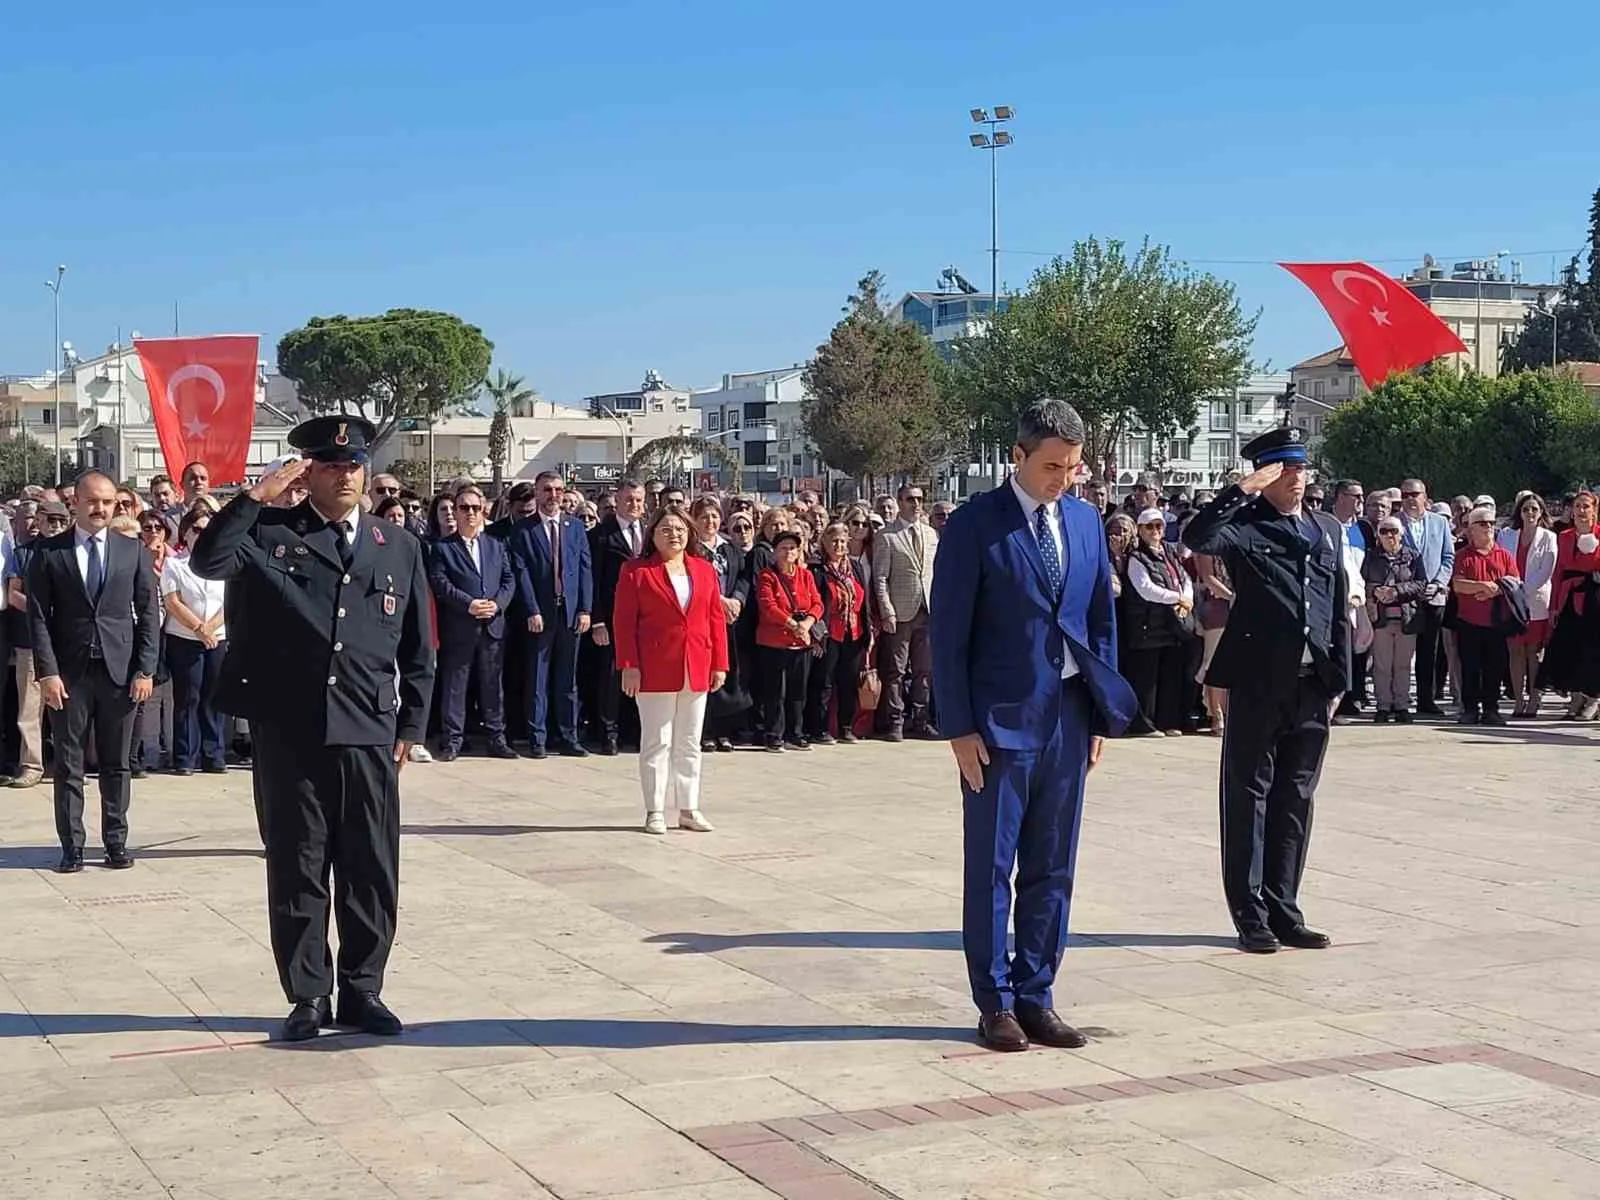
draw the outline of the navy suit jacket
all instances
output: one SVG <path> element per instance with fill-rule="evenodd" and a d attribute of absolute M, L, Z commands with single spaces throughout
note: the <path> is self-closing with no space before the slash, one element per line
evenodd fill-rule
<path fill-rule="evenodd" d="M 505 613 L 514 595 L 514 579 L 511 559 L 503 543 L 481 532 L 477 540 L 482 572 L 475 567 L 465 542 L 458 533 L 434 543 L 429 561 L 429 581 L 437 602 L 438 630 L 441 644 L 458 644 L 475 640 L 478 629 L 486 627 L 490 637 L 503 639 L 505 632 Z M 496 601 L 498 612 L 486 622 L 467 612 L 470 603 L 478 598 Z"/>
<path fill-rule="evenodd" d="M 1070 651 L 1094 703 L 1093 734 L 1121 734 L 1139 710 L 1133 691 L 1117 670 L 1117 643 L 1109 557 L 1101 521 L 1092 505 L 1068 495 L 1060 500 L 1064 552 L 1062 593 L 1058 601 L 1049 594 L 1045 566 L 1028 520 L 1009 483 L 977 496 L 956 510 L 941 533 L 932 589 L 930 637 L 939 728 L 950 739 L 978 732 L 988 746 L 1009 750 L 1036 750 L 1045 747 L 1072 711 L 1063 701 L 1061 674 L 1064 648 Z"/>
<path fill-rule="evenodd" d="M 554 562 L 543 516 L 537 515 L 517 522 L 507 543 L 513 559 L 518 597 L 529 615 L 546 616 L 546 629 L 550 629 L 549 618 L 556 610 Z M 593 578 L 588 534 L 579 518 L 563 512 L 559 517 L 562 578 L 568 628 L 575 628 L 578 615 L 593 612 Z"/>

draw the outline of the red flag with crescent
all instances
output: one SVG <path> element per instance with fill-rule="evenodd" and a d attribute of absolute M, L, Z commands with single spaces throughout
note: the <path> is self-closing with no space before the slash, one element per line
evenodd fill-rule
<path fill-rule="evenodd" d="M 1401 282 L 1362 262 L 1340 263 L 1279 263 L 1313 291 L 1344 339 L 1349 354 L 1366 384 L 1374 388 L 1392 373 L 1408 371 L 1444 355 L 1467 352 L 1462 340 Z"/>
<path fill-rule="evenodd" d="M 169 476 L 178 480 L 186 464 L 197 460 L 206 463 L 213 486 L 239 483 L 244 480 L 255 413 L 259 339 L 256 334 L 134 340 L 142 364 L 153 419 Z"/>

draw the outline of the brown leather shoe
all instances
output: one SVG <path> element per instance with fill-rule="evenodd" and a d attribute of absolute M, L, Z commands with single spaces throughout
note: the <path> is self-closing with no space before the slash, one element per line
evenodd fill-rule
<path fill-rule="evenodd" d="M 1019 1003 L 1016 1008 L 1016 1020 L 1030 1041 L 1050 1047 L 1071 1049 L 1080 1048 L 1088 1043 L 1085 1035 L 1064 1022 L 1053 1009 Z"/>
<path fill-rule="evenodd" d="M 978 1041 L 985 1047 L 996 1052 L 1017 1052 L 1029 1049 L 1029 1041 L 1015 1015 L 1008 1010 L 981 1016 L 978 1025 Z"/>

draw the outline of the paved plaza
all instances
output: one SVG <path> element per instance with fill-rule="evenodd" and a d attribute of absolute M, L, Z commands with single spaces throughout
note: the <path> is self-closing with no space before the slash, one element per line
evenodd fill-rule
<path fill-rule="evenodd" d="M 1087 1049 L 994 1056 L 976 1048 L 959 944 L 959 805 L 946 746 L 868 744 L 780 756 L 743 752 L 711 761 L 705 807 L 718 833 L 644 836 L 633 758 L 421 765 L 405 771 L 401 927 L 385 995 L 410 1028 L 399 1042 L 336 1034 L 294 1049 L 267 1041 L 285 1012 L 271 964 L 247 772 L 135 783 L 132 872 L 89 869 L 57 877 L 48 790 L 0 793 L 0 1196 L 8 1200 L 328 1200 L 630 1197 L 636 1200 L 1019 1200 L 1023 1198 L 1600 1197 L 1600 731 L 1550 722 L 1527 728 L 1351 727 L 1334 731 L 1304 894 L 1309 919 L 1337 939 L 1332 951 L 1237 954 L 1220 897 L 1215 830 L 1217 742 L 1202 738 L 1114 742 L 1091 788 L 1059 1008 L 1093 1037 Z"/>

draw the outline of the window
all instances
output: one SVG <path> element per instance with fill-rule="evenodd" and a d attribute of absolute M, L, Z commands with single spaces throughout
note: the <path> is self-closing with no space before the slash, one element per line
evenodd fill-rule
<path fill-rule="evenodd" d="M 798 454 L 792 455 L 792 466 L 798 470 L 802 465 L 802 456 Z"/>
<path fill-rule="evenodd" d="M 1169 460 L 1187 460 L 1190 456 L 1192 445 L 1192 440 L 1188 438 L 1174 438 L 1169 442 L 1167 454 Z"/>
<path fill-rule="evenodd" d="M 778 443 L 778 453 L 781 455 L 788 455 L 791 450 L 791 443 L 789 438 L 781 438 Z"/>
<path fill-rule="evenodd" d="M 1227 432 L 1232 430 L 1233 426 L 1232 402 L 1228 400 L 1215 399 L 1211 401 L 1209 427 L 1212 432 Z"/>
<path fill-rule="evenodd" d="M 1312 395 L 1314 399 L 1319 400 L 1325 399 L 1326 389 L 1326 382 L 1320 379 L 1313 382 L 1313 388 Z"/>
<path fill-rule="evenodd" d="M 722 432 L 722 415 L 720 410 L 706 413 L 706 431 L 710 433 Z"/>
<path fill-rule="evenodd" d="M 730 409 L 727 414 L 726 425 L 726 430 L 738 430 L 741 426 L 740 412 L 736 409 Z"/>
<path fill-rule="evenodd" d="M 1150 441 L 1148 435 L 1130 435 L 1124 438 L 1122 467 L 1133 469 L 1142 469 L 1150 463 Z"/>
<path fill-rule="evenodd" d="M 41 410 L 40 419 L 40 423 L 44 425 L 54 425 L 54 410 L 48 407 Z"/>
<path fill-rule="evenodd" d="M 769 443 L 762 441 L 755 441 L 744 444 L 744 462 L 750 466 L 766 466 L 768 462 L 767 450 Z"/>
<path fill-rule="evenodd" d="M 1209 448 L 1209 467 L 1214 470 L 1225 470 L 1232 469 L 1236 463 L 1236 458 L 1231 441 L 1226 439 L 1212 439 Z"/>

